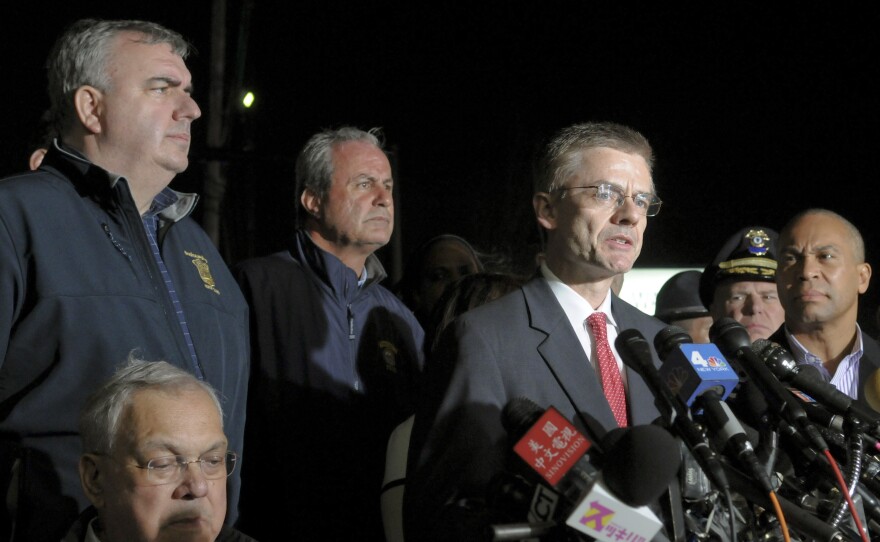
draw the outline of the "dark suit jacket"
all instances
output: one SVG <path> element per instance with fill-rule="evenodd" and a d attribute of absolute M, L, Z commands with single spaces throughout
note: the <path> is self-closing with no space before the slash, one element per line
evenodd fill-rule
<path fill-rule="evenodd" d="M 863 354 L 859 362 L 859 369 L 858 392 L 857 402 L 868 408 L 871 408 L 865 397 L 865 393 L 864 386 L 871 374 L 880 367 L 880 343 L 862 331 L 863 350 Z M 794 351 L 785 334 L 785 326 L 783 325 L 768 339 L 786 348 L 791 352 Z"/>
<path fill-rule="evenodd" d="M 427 382 L 422 404 L 417 411 L 411 441 L 404 509 L 406 538 L 412 540 L 453 539 L 450 522 L 439 517 L 444 504 L 462 499 L 483 498 L 490 480 L 505 468 L 507 457 L 512 453 L 501 420 L 501 410 L 514 397 L 527 397 L 543 408 L 554 406 L 592 440 L 616 425 L 599 380 L 564 312 L 544 278 L 534 278 L 518 291 L 462 315 L 443 338 L 436 354 L 426 365 Z M 649 424 L 659 416 L 652 394 L 640 376 L 627 367 L 628 401 L 632 424 Z M 620 330 L 637 328 L 649 342 L 666 325 L 613 295 L 612 312 Z M 654 364 L 659 367 L 660 362 L 654 352 Z"/>

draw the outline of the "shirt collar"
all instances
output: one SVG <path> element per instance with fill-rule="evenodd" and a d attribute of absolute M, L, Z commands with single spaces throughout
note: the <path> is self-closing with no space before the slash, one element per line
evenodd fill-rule
<path fill-rule="evenodd" d="M 99 538 L 96 533 L 96 523 L 98 520 L 97 516 L 90 521 L 88 525 L 86 534 L 83 542 L 101 542 Z"/>
<path fill-rule="evenodd" d="M 789 330 L 786 325 L 784 328 L 785 335 L 791 347 L 791 351 L 797 363 L 805 363 L 816 367 L 827 381 L 831 380 L 832 376 L 823 364 L 823 360 L 806 349 Z M 844 357 L 837 369 L 838 372 L 846 372 L 852 364 L 857 362 L 863 356 L 863 340 L 860 326 L 856 322 L 856 341 L 852 351 Z"/>
<path fill-rule="evenodd" d="M 569 286 L 562 282 L 547 266 L 543 261 L 540 267 L 540 272 L 547 282 L 566 315 L 574 327 L 582 327 L 586 319 L 595 312 L 604 312 L 608 323 L 616 328 L 617 325 L 611 310 L 611 295 L 607 294 L 599 307 L 595 309 L 581 296 Z"/>
<path fill-rule="evenodd" d="M 157 215 L 175 203 L 176 203 L 180 196 L 173 190 L 167 187 L 155 196 L 147 213 L 151 215 Z"/>

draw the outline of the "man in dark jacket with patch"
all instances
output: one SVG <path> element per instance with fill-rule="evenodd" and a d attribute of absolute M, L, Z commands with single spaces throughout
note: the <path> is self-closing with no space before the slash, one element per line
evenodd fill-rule
<path fill-rule="evenodd" d="M 230 447 L 242 452 L 248 371 L 247 307 L 235 281 L 207 235 L 190 216 L 198 196 L 171 191 L 168 183 L 188 166 L 191 123 L 202 114 L 191 96 L 191 76 L 184 62 L 190 47 L 179 34 L 150 22 L 81 20 L 73 24 L 57 41 L 48 60 L 49 91 L 56 138 L 38 170 L 0 180 L 0 485 L 10 509 L 3 511 L 1 540 L 59 540 L 80 511 L 89 504 L 78 482 L 77 463 L 80 453 L 77 417 L 86 397 L 134 351 L 143 359 L 165 359 L 210 383 L 222 398 Z M 239 479 L 236 473 L 230 479 L 227 522 L 236 520 Z"/>
<path fill-rule="evenodd" d="M 347 127 L 315 134 L 300 153 L 296 168 L 299 228 L 289 250 L 242 263 L 236 272 L 251 307 L 253 356 L 247 433 L 248 463 L 243 469 L 242 530 L 261 540 L 384 540 L 379 503 L 387 440 L 393 428 L 411 414 L 415 383 L 422 366 L 423 331 L 408 307 L 379 283 L 386 275 L 374 251 L 388 243 L 393 227 L 392 173 L 376 132 Z M 266 485 L 285 488 L 280 497 Z"/>

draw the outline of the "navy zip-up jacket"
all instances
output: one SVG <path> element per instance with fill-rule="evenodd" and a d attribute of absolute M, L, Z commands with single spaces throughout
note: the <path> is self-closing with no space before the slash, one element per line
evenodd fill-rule
<path fill-rule="evenodd" d="M 240 263 L 234 272 L 250 305 L 253 356 L 246 442 L 251 454 L 243 473 L 241 529 L 259 540 L 384 540 L 379 504 L 386 447 L 391 430 L 410 415 L 423 363 L 422 346 L 425 334 L 410 310 L 391 292 L 379 284 L 386 274 L 374 254 L 366 260 L 367 281 L 359 287 L 356 273 L 331 254 L 316 246 L 305 231 L 299 230 L 290 250 Z M 266 491 L 268 481 L 281 493 Z"/>

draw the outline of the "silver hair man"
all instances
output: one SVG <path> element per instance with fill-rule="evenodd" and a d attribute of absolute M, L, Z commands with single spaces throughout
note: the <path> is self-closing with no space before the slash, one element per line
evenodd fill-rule
<path fill-rule="evenodd" d="M 129 32 L 140 34 L 138 41 L 150 45 L 166 43 L 170 45 L 174 54 L 185 60 L 194 49 L 179 33 L 152 22 L 135 20 L 107 20 L 83 19 L 72 24 L 56 42 L 47 60 L 48 90 L 50 101 L 50 114 L 54 129 L 61 133 L 68 129 L 75 116 L 73 98 L 75 91 L 83 85 L 90 85 L 104 92 L 110 88 L 110 78 L 106 68 L 114 40 L 120 33 Z"/>
<path fill-rule="evenodd" d="M 322 199 L 326 198 L 332 182 L 333 167 L 332 154 L 333 146 L 347 141 L 364 141 L 384 150 L 384 145 L 381 128 L 375 127 L 366 131 L 353 127 L 343 127 L 336 129 L 328 129 L 313 135 L 307 142 L 301 151 L 297 160 L 295 169 L 297 202 L 305 189 L 310 189 Z M 297 203 L 297 226 L 303 226 L 308 215 L 301 203 Z"/>

